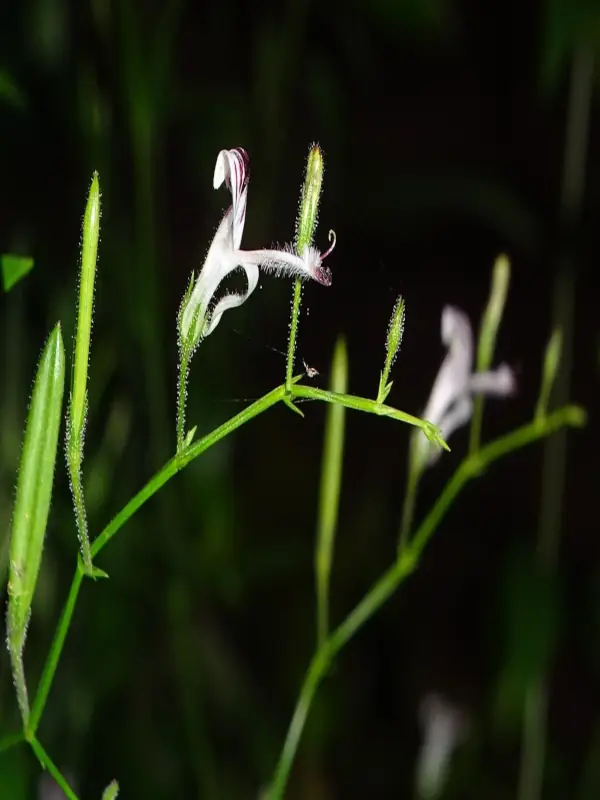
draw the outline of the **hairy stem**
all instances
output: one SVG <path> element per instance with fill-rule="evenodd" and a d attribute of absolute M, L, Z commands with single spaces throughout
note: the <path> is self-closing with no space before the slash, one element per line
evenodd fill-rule
<path fill-rule="evenodd" d="M 290 331 L 288 345 L 286 369 L 286 380 L 285 384 L 287 392 L 290 392 L 292 387 L 292 378 L 294 366 L 296 343 L 301 303 L 302 291 L 302 284 L 300 280 L 296 280 L 294 287 L 293 304 L 290 325 Z"/>
<path fill-rule="evenodd" d="M 177 453 L 179 454 L 183 450 L 185 435 L 185 420 L 187 392 L 187 384 L 189 372 L 189 366 L 190 358 L 188 349 L 182 347 L 179 365 L 178 385 L 177 406 Z"/>

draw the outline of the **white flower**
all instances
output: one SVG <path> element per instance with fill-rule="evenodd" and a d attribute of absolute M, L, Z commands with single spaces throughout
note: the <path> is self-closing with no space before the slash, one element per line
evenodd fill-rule
<path fill-rule="evenodd" d="M 465 735 L 467 728 L 466 716 L 461 710 L 450 704 L 438 694 L 429 694 L 424 698 L 419 710 L 420 723 L 423 730 L 423 741 L 418 757 L 416 779 L 417 796 L 423 800 L 432 800 L 440 795 L 444 787 L 450 760 L 454 751 Z"/>
<path fill-rule="evenodd" d="M 514 392 L 516 383 L 513 372 L 508 365 L 503 364 L 494 370 L 472 373 L 474 353 L 473 335 L 469 320 L 465 313 L 451 305 L 443 308 L 441 324 L 441 338 L 448 351 L 435 380 L 427 405 L 422 417 L 437 426 L 440 430 L 442 438 L 446 441 L 455 430 L 464 425 L 470 420 L 473 410 L 473 394 L 480 394 L 506 396 Z M 423 436 L 419 436 L 419 448 L 424 464 L 431 465 L 440 457 L 441 449 L 427 440 Z"/>
<path fill-rule="evenodd" d="M 239 147 L 231 150 L 223 150 L 218 153 L 214 174 L 213 185 L 216 190 L 224 183 L 232 195 L 232 203 L 222 219 L 209 249 L 202 269 L 192 290 L 186 294 L 179 315 L 180 342 L 194 344 L 214 331 L 225 311 L 241 305 L 255 289 L 258 281 L 260 267 L 267 271 L 274 271 L 276 275 L 284 274 L 302 278 L 311 278 L 325 286 L 331 285 L 331 271 L 321 263 L 335 246 L 335 235 L 331 230 L 329 237 L 332 244 L 323 255 L 316 248 L 306 247 L 301 257 L 295 254 L 291 246 L 280 249 L 245 251 L 240 248 L 245 221 L 249 178 L 249 159 L 245 150 Z M 211 309 L 211 304 L 220 284 L 226 276 L 237 268 L 242 268 L 246 273 L 247 287 L 245 292 L 224 295 Z"/>

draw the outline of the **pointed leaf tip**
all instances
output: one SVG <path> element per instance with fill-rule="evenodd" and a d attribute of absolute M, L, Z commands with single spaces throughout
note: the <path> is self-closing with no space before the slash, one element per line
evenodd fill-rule
<path fill-rule="evenodd" d="M 296 406 L 291 398 L 286 395 L 283 399 L 285 405 L 297 414 L 304 418 L 304 413 Z"/>
<path fill-rule="evenodd" d="M 3 288 L 5 292 L 9 291 L 18 283 L 27 276 L 34 266 L 34 259 L 32 258 L 9 254 L 0 255 L 0 262 L 2 277 Z"/>

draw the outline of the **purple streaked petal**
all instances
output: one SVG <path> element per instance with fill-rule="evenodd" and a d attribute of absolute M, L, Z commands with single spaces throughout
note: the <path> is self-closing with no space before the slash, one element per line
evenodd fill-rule
<path fill-rule="evenodd" d="M 314 248 L 306 248 L 302 258 L 293 252 L 293 247 L 289 245 L 284 249 L 268 249 L 252 251 L 238 251 L 236 255 L 243 264 L 255 264 L 267 272 L 273 272 L 277 277 L 287 275 L 302 279 L 312 279 L 326 286 L 331 285 L 331 272 L 321 264 L 319 251 Z"/>
<path fill-rule="evenodd" d="M 241 263 L 255 264 L 267 272 L 274 272 L 276 276 L 289 275 L 301 279 L 309 278 L 325 286 L 330 286 L 332 282 L 331 270 L 322 264 L 325 257 L 329 255 L 335 246 L 336 241 L 335 232 L 329 231 L 329 238 L 332 246 L 322 255 L 318 249 L 311 247 L 305 247 L 301 256 L 297 255 L 292 245 L 286 245 L 280 249 L 275 248 L 252 251 L 240 251 L 235 254 Z"/>
<path fill-rule="evenodd" d="M 247 153 L 241 146 L 230 150 L 221 150 L 217 157 L 213 179 L 213 185 L 215 189 L 219 188 L 224 182 L 232 195 L 233 221 L 232 234 L 232 249 L 239 249 L 245 222 L 249 176 L 249 158 Z"/>

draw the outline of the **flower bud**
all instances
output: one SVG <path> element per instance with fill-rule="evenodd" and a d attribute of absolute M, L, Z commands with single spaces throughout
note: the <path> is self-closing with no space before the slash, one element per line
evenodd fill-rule
<path fill-rule="evenodd" d="M 324 167 L 322 151 L 317 143 L 311 147 L 307 160 L 305 179 L 301 195 L 300 208 L 296 228 L 296 250 L 299 255 L 303 254 L 304 249 L 311 246 L 318 219 L 318 212 Z"/>
<path fill-rule="evenodd" d="M 388 382 L 390 372 L 398 353 L 401 343 L 404 331 L 405 313 L 405 303 L 403 297 L 399 295 L 395 304 L 391 318 L 388 327 L 386 342 L 386 360 L 380 379 L 377 401 L 382 404 L 386 399 L 392 387 L 392 382 Z"/>

